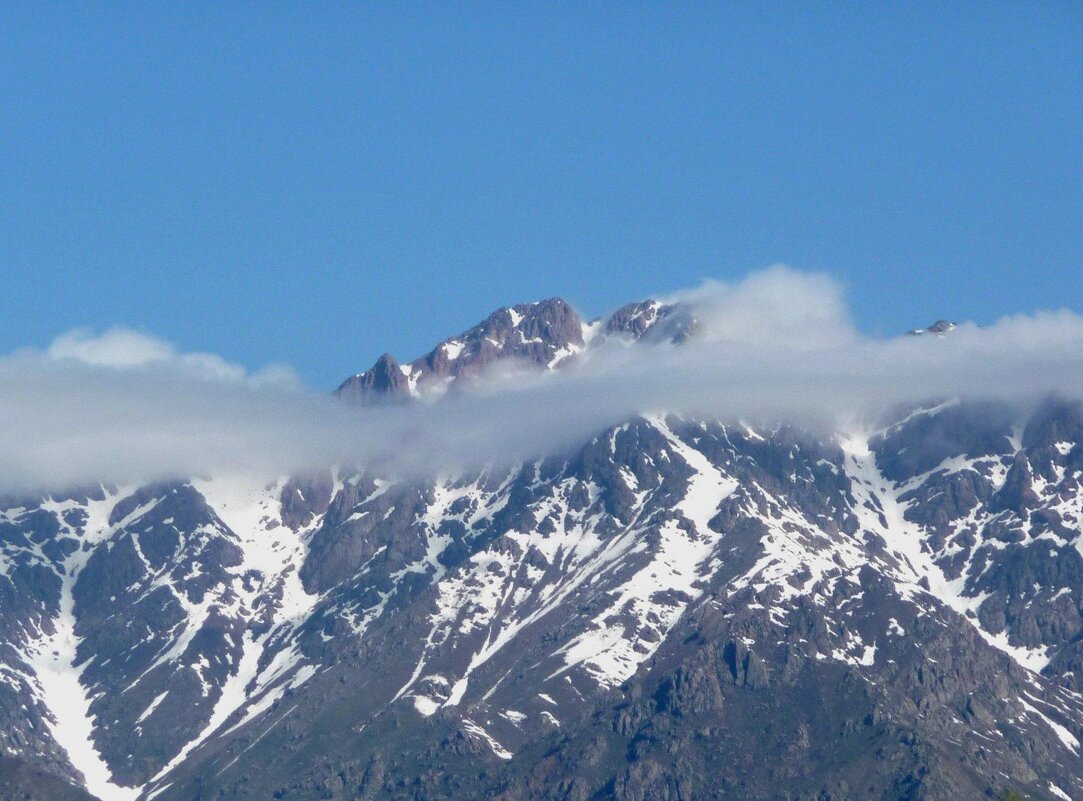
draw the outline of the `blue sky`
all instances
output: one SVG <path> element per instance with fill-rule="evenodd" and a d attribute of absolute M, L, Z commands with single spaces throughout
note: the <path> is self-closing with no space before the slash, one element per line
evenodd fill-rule
<path fill-rule="evenodd" d="M 831 273 L 845 284 L 859 329 L 888 335 L 943 316 L 987 322 L 1009 313 L 1063 307 L 1083 311 L 1083 6 L 1076 4 L 590 4 L 296 5 L 5 5 L 0 11 L 0 350 L 42 345 L 71 327 L 125 325 L 166 337 L 183 350 L 209 350 L 251 367 L 287 361 L 315 388 L 331 387 L 387 350 L 408 359 L 502 305 L 559 294 L 590 315 L 640 297 L 693 285 L 703 278 L 734 279 L 773 262 Z"/>

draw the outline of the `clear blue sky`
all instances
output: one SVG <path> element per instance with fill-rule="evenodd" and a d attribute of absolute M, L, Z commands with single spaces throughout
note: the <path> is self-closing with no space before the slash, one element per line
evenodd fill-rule
<path fill-rule="evenodd" d="M 313 387 L 329 388 L 386 350 L 408 359 L 502 305 L 560 294 L 588 314 L 709 277 L 732 278 L 774 262 L 834 273 L 848 286 L 858 325 L 871 334 L 893 333 L 944 316 L 988 322 L 1005 313 L 1066 306 L 1083 312 L 1083 4 L 995 3 L 788 3 L 411 4 L 239 4 L 226 9 L 199 4 L 3 4 L 0 16 L 0 350 L 43 344 L 69 327 L 123 324 L 164 336 L 186 350 L 211 350 L 249 366 L 289 361 Z"/>

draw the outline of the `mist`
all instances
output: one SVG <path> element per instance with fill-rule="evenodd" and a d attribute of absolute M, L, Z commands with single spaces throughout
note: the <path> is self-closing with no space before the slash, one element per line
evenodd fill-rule
<path fill-rule="evenodd" d="M 761 425 L 791 423 L 828 432 L 868 427 L 892 408 L 953 398 L 1031 404 L 1051 394 L 1083 399 L 1083 317 L 1066 310 L 1011 316 L 985 327 L 963 322 L 947 336 L 864 337 L 854 327 L 842 287 L 829 276 L 773 267 L 734 283 L 710 282 L 668 298 L 696 320 L 695 334 L 682 344 L 610 341 L 594 345 L 560 370 L 541 373 L 513 364 L 499 364 L 463 391 L 406 405 L 358 408 L 302 386 L 288 366 L 274 365 L 252 374 L 212 353 L 181 353 L 162 339 L 120 327 L 97 333 L 81 330 L 60 334 L 46 350 L 26 349 L 0 358 L 0 494 L 57 492 L 77 487 L 235 473 L 271 478 L 334 465 L 378 465 L 389 471 L 446 471 L 535 458 L 571 449 L 611 426 L 641 414 L 671 414 Z"/>

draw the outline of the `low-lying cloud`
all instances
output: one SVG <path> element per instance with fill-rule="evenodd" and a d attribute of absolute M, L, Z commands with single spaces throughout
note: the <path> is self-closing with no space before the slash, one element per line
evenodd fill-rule
<path fill-rule="evenodd" d="M 1066 310 L 1008 317 L 984 329 L 964 322 L 951 335 L 870 339 L 855 331 L 840 285 L 831 279 L 778 267 L 752 274 L 737 284 L 711 282 L 667 300 L 678 302 L 697 320 L 696 334 L 681 345 L 610 342 L 591 348 L 567 368 L 542 374 L 503 364 L 464 391 L 430 403 L 359 409 L 301 387 L 289 369 L 276 366 L 253 375 L 213 354 L 183 354 L 162 340 L 119 327 L 100 334 L 79 330 L 59 336 L 47 350 L 24 350 L 0 359 L 0 493 L 50 492 L 99 483 L 124 484 L 188 476 L 242 472 L 268 478 L 336 464 L 382 464 L 386 469 L 440 470 L 537 457 L 576 446 L 602 430 L 638 414 L 669 413 L 731 421 L 784 422 L 840 428 L 860 426 L 898 405 L 950 398 L 1031 403 L 1050 394 L 1083 398 L 1083 317 Z"/>

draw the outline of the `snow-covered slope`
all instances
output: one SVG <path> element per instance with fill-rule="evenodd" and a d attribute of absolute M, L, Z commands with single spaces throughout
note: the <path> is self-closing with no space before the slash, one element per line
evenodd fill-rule
<path fill-rule="evenodd" d="M 792 798 L 955 798 L 1019 788 L 1035 798 L 1083 797 L 1081 661 L 1083 405 L 1055 400 L 1028 415 L 1001 407 L 940 403 L 861 430 L 812 433 L 789 427 L 755 431 L 742 422 L 657 415 L 624 421 L 561 458 L 410 482 L 369 470 L 283 478 L 218 477 L 136 488 L 101 488 L 69 498 L 9 499 L 0 515 L 0 750 L 82 785 L 102 799 L 466 797 L 771 797 L 789 763 L 806 766 L 784 779 Z M 647 302 L 587 325 L 559 300 L 503 310 L 404 369 L 387 359 L 341 391 L 363 401 L 441 390 L 499 358 L 525 360 L 547 370 L 607 337 L 677 347 L 696 327 L 684 310 Z M 744 742 L 769 757 L 751 764 L 736 755 Z"/>

